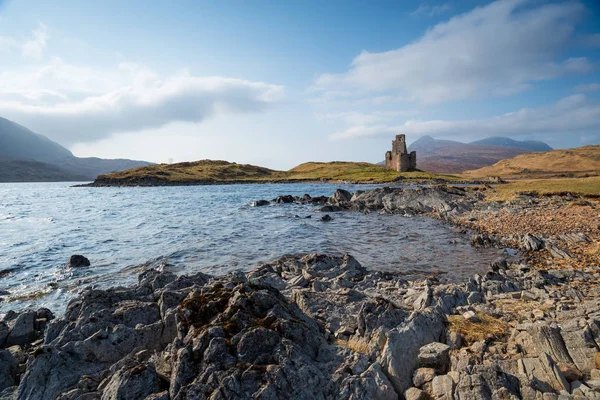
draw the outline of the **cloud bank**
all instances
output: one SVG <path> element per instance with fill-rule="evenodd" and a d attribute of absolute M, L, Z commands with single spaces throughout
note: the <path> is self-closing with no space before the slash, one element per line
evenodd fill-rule
<path fill-rule="evenodd" d="M 584 94 L 577 94 L 562 99 L 551 106 L 535 108 L 524 108 L 518 111 L 509 113 L 486 119 L 460 120 L 436 120 L 424 121 L 412 120 L 399 125 L 365 125 L 355 126 L 331 135 L 331 139 L 345 139 L 363 137 L 375 137 L 381 135 L 389 136 L 399 133 L 417 136 L 429 135 L 441 137 L 458 136 L 475 138 L 493 136 L 508 136 L 532 134 L 575 133 L 600 129 L 600 103 L 589 100 Z"/>
<path fill-rule="evenodd" d="M 357 95 L 381 93 L 394 93 L 423 104 L 431 104 L 454 100 L 507 96 L 529 89 L 534 82 L 548 80 L 565 75 L 587 73 L 593 68 L 590 62 L 586 57 L 564 58 L 563 54 L 573 39 L 576 25 L 584 12 L 584 6 L 577 2 L 570 2 L 545 4 L 524 0 L 500 0 L 457 16 L 445 22 L 437 24 L 416 41 L 394 50 L 377 53 L 364 51 L 353 60 L 348 71 L 340 74 L 323 74 L 316 81 L 312 89 L 326 96 L 351 91 Z"/>
<path fill-rule="evenodd" d="M 186 70 L 167 76 L 161 76 L 145 66 L 132 63 L 122 63 L 112 69 L 98 69 L 70 64 L 57 57 L 45 58 L 45 50 L 48 37 L 45 26 L 41 25 L 33 32 L 32 39 L 21 43 L 9 38 L 0 39 L 0 51 L 19 51 L 34 62 L 16 69 L 0 71 L 0 115 L 15 121 L 64 145 L 95 141 L 116 134 L 160 127 L 175 122 L 187 122 L 198 123 L 217 115 L 261 112 L 283 99 L 284 87 L 275 84 L 216 76 L 209 77 L 195 76 Z"/>

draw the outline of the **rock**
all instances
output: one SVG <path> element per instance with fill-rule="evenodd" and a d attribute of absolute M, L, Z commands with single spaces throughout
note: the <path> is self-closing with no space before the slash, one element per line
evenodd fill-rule
<path fill-rule="evenodd" d="M 274 203 L 292 203 L 297 200 L 296 199 L 294 196 L 290 195 L 286 195 L 282 196 L 279 196 L 274 199 L 273 200 Z"/>
<path fill-rule="evenodd" d="M 1 391 L 14 385 L 17 383 L 18 369 L 18 362 L 8 350 L 0 350 L 0 391 Z"/>
<path fill-rule="evenodd" d="M 86 267 L 91 265 L 89 260 L 85 257 L 81 255 L 72 255 L 69 260 L 65 266 L 65 267 L 70 268 L 75 268 Z"/>
<path fill-rule="evenodd" d="M 30 343 L 36 339 L 35 323 L 36 319 L 36 313 L 33 311 L 25 311 L 20 313 L 10 331 L 6 340 L 6 346 L 18 345 L 22 345 Z"/>
<path fill-rule="evenodd" d="M 4 347 L 7 338 L 9 334 L 9 328 L 7 324 L 3 321 L 0 321 L 0 348 Z"/>
<path fill-rule="evenodd" d="M 541 238 L 530 234 L 526 234 L 520 239 L 519 246 L 520 249 L 526 251 L 536 251 L 540 250 L 544 248 L 544 240 Z"/>
<path fill-rule="evenodd" d="M 152 365 L 141 363 L 128 368 L 124 368 L 112 375 L 102 394 L 101 400 L 131 400 L 144 399 L 148 396 L 159 391 L 159 379 L 155 369 Z"/>
<path fill-rule="evenodd" d="M 451 331 L 447 333 L 446 338 L 447 338 L 446 343 L 451 349 L 460 349 L 462 346 L 464 341 L 463 338 L 460 333 L 453 331 Z"/>
<path fill-rule="evenodd" d="M 423 386 L 424 383 L 431 382 L 436 375 L 435 369 L 431 368 L 417 368 L 414 373 L 412 381 L 414 386 L 419 388 Z"/>
<path fill-rule="evenodd" d="M 434 311 L 428 312 L 414 312 L 409 319 L 397 327 L 386 333 L 387 339 L 379 357 L 379 361 L 395 389 L 397 393 L 402 393 L 412 385 L 412 374 L 419 361 L 418 357 L 420 348 L 428 343 L 437 342 L 440 338 L 444 329 L 444 321 L 442 315 Z"/>
<path fill-rule="evenodd" d="M 254 207 L 258 207 L 265 206 L 270 204 L 270 202 L 266 200 L 258 200 L 250 203 L 250 206 Z"/>
<path fill-rule="evenodd" d="M 342 383 L 342 388 L 338 398 L 343 399 L 370 399 L 393 400 L 397 400 L 398 396 L 391 383 L 383 373 L 381 367 L 378 363 L 374 363 L 357 378 L 353 377 L 346 378 Z"/>
<path fill-rule="evenodd" d="M 335 205 L 339 205 L 346 204 L 350 201 L 353 196 L 352 193 L 342 189 L 337 189 L 334 193 L 329 200 L 331 204 Z"/>
<path fill-rule="evenodd" d="M 474 292 L 470 292 L 467 298 L 467 303 L 471 305 L 476 304 L 480 304 L 485 302 L 485 298 L 481 292 L 473 291 Z"/>
<path fill-rule="evenodd" d="M 325 214 L 325 215 L 321 217 L 321 221 L 327 222 L 333 220 L 333 218 L 327 214 Z"/>
<path fill-rule="evenodd" d="M 474 323 L 480 322 L 480 319 L 475 312 L 470 310 L 471 311 L 466 311 L 466 312 L 462 314 L 463 318 L 468 321 Z"/>
<path fill-rule="evenodd" d="M 450 347 L 444 343 L 434 342 L 435 343 L 430 343 L 420 348 L 418 356 L 420 366 L 434 368 L 438 371 L 445 372 L 450 362 L 449 353 Z"/>
<path fill-rule="evenodd" d="M 427 400 L 429 396 L 423 391 L 417 388 L 413 387 L 411 387 L 404 392 L 404 396 L 406 400 Z"/>
<path fill-rule="evenodd" d="M 334 205 L 327 205 L 322 207 L 318 210 L 321 212 L 337 212 L 344 211 L 344 208 Z"/>
<path fill-rule="evenodd" d="M 454 387 L 455 385 L 453 379 L 448 375 L 441 375 L 434 378 L 432 382 L 432 390 L 433 398 L 436 399 L 453 400 Z"/>

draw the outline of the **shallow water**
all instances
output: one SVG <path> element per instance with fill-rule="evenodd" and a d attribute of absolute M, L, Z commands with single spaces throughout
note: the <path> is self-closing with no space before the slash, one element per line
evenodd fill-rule
<path fill-rule="evenodd" d="M 401 272 L 410 277 L 420 277 L 435 273 L 452 280 L 482 270 L 502 252 L 496 249 L 473 249 L 467 238 L 441 222 L 424 217 L 408 217 L 350 212 L 332 213 L 333 221 L 323 223 L 313 206 L 288 204 L 254 207 L 247 205 L 253 200 L 273 198 L 281 194 L 331 195 L 338 187 L 351 191 L 376 187 L 372 185 L 286 184 L 129 188 L 72 188 L 69 183 L 21 183 L 17 184 L 0 184 L 0 269 L 14 269 L 13 273 L 0 279 L 0 289 L 9 291 L 0 305 L 0 312 L 32 306 L 44 306 L 61 313 L 69 300 L 85 286 L 107 287 L 134 283 L 143 266 L 163 267 L 177 273 L 200 271 L 221 275 L 235 269 L 250 269 L 265 261 L 275 260 L 286 253 L 352 253 L 366 268 Z M 93 266 L 69 271 L 63 267 L 71 254 L 82 254 L 90 259 Z"/>

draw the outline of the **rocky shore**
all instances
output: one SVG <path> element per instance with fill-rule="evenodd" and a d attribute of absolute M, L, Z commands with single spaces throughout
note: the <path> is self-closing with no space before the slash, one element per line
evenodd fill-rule
<path fill-rule="evenodd" d="M 569 399 L 600 398 L 600 265 L 598 203 L 569 196 L 541 197 L 528 193 L 507 204 L 486 201 L 486 192 L 494 189 L 433 187 L 413 189 L 377 189 L 353 194 L 339 190 L 330 198 L 282 196 L 272 201 L 257 201 L 255 205 L 296 202 L 310 203 L 327 213 L 354 211 L 429 215 L 445 220 L 470 236 L 474 246 L 509 246 L 521 250 L 522 262 L 510 263 L 500 259 L 492 264 L 486 274 L 473 276 L 468 282 L 446 283 L 431 279 L 407 281 L 399 275 L 367 270 L 351 256 L 292 255 L 245 273 L 239 271 L 222 277 L 199 273 L 188 277 L 154 270 L 145 271 L 134 288 L 88 289 L 69 303 L 65 315 L 56 319 L 48 309 L 6 314 L 0 323 L 0 399 L 343 399 Z"/>

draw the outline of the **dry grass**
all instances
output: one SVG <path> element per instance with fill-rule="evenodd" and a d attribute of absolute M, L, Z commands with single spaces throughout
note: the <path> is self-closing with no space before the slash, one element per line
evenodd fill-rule
<path fill-rule="evenodd" d="M 600 197 L 600 176 L 595 177 L 579 178 L 545 179 L 521 180 L 495 186 L 491 189 L 485 190 L 486 198 L 490 200 L 503 201 L 511 200 L 520 193 L 534 191 L 541 195 L 565 194 L 568 193 L 592 197 Z"/>
<path fill-rule="evenodd" d="M 344 347 L 363 354 L 369 354 L 370 352 L 369 344 L 366 338 L 357 338 L 353 337 L 347 340 L 336 339 L 334 343 L 339 346 Z"/>
<path fill-rule="evenodd" d="M 458 332 L 465 340 L 468 345 L 472 344 L 479 341 L 487 339 L 497 339 L 501 338 L 507 334 L 508 328 L 507 324 L 491 316 L 479 313 L 477 315 L 479 319 L 479 322 L 470 322 L 460 315 L 454 315 L 448 316 L 448 327 L 450 331 Z"/>
<path fill-rule="evenodd" d="M 505 178 L 538 178 L 561 177 L 580 177 L 600 175 L 600 145 L 595 145 L 570 149 L 556 150 L 548 152 L 530 153 L 522 154 L 510 159 L 502 160 L 493 165 L 475 170 L 464 172 L 462 175 L 467 178 L 480 178 L 488 176 L 499 176 Z"/>

